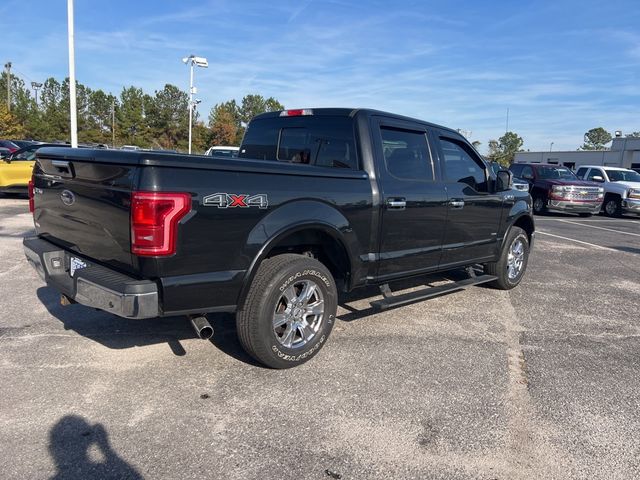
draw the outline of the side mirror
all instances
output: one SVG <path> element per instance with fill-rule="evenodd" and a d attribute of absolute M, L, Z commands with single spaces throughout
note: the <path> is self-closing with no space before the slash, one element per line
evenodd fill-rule
<path fill-rule="evenodd" d="M 508 170 L 499 170 L 496 175 L 496 191 L 499 192 L 510 190 L 512 188 L 513 174 Z"/>
<path fill-rule="evenodd" d="M 598 182 L 600 183 L 604 183 L 604 178 L 601 176 L 593 176 L 592 179 L 592 181 Z"/>
<path fill-rule="evenodd" d="M 11 162 L 11 158 L 9 157 L 2 157 L 2 159 L 5 163 L 10 164 Z"/>

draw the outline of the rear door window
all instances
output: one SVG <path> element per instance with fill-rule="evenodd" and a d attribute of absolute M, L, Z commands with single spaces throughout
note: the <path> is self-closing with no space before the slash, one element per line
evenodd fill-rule
<path fill-rule="evenodd" d="M 383 126 L 380 128 L 381 133 L 383 152 L 387 171 L 393 176 L 400 179 L 415 180 L 423 180 L 432 181 L 434 178 L 434 172 L 433 165 L 426 138 L 426 132 L 416 131 Z"/>

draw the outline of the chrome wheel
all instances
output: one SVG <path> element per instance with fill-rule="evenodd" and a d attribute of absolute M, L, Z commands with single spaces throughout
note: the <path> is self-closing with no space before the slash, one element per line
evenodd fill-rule
<path fill-rule="evenodd" d="M 294 349 L 305 345 L 314 338 L 321 326 L 324 318 L 325 304 L 322 291 L 313 280 L 302 280 L 292 284 L 283 291 L 276 304 L 273 316 L 273 330 L 277 340 L 283 347 Z"/>
<path fill-rule="evenodd" d="M 507 258 L 507 273 L 510 280 L 516 279 L 520 274 L 523 267 L 525 255 L 525 248 L 523 240 L 520 238 L 516 238 L 510 246 Z"/>

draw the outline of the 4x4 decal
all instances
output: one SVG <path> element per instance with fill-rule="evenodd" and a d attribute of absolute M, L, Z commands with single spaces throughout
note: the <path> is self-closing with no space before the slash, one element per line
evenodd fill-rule
<path fill-rule="evenodd" d="M 203 198 L 203 206 L 214 206 L 218 208 L 234 208 L 238 207 L 242 208 L 257 207 L 261 209 L 265 209 L 268 208 L 268 196 L 265 194 L 258 194 L 254 195 L 242 194 L 218 193 L 214 193 Z"/>

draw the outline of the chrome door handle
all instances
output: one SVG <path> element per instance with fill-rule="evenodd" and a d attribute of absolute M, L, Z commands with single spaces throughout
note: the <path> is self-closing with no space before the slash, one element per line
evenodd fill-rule
<path fill-rule="evenodd" d="M 402 199 L 390 199 L 386 202 L 388 210 L 389 209 L 393 209 L 402 210 L 406 208 L 406 200 Z"/>
<path fill-rule="evenodd" d="M 449 201 L 449 205 L 453 208 L 457 208 L 458 209 L 463 208 L 465 204 L 464 200 L 458 199 L 454 199 Z"/>

